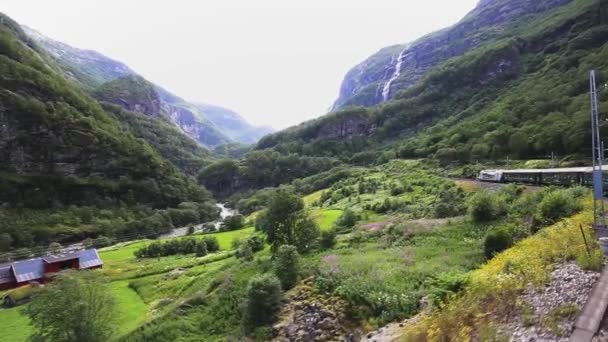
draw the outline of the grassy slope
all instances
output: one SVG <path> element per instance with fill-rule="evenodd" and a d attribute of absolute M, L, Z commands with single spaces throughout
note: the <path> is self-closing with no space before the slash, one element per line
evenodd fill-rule
<path fill-rule="evenodd" d="M 6 309 L 0 309 L 0 320 L 2 327 L 2 336 L 0 337 L 0 341 L 15 342 L 27 341 L 29 336 L 32 331 L 29 321 L 21 312 L 22 308 L 17 306 L 16 308 Z"/>
<path fill-rule="evenodd" d="M 234 261 L 225 259 L 231 255 L 225 251 L 230 249 L 233 239 L 244 238 L 253 234 L 253 228 L 249 227 L 241 230 L 211 234 L 195 235 L 198 239 L 212 234 L 218 239 L 221 248 L 224 252 L 215 253 L 202 258 L 194 258 L 190 256 L 175 256 L 157 259 L 136 260 L 132 252 L 145 245 L 150 241 L 139 241 L 110 248 L 100 252 L 101 257 L 105 264 L 103 271 L 111 280 L 110 289 L 118 304 L 117 320 L 119 324 L 117 333 L 118 337 L 123 336 L 134 330 L 150 317 L 154 308 L 151 304 L 156 304 L 158 299 L 170 297 L 176 299 L 189 295 L 206 286 L 213 279 L 213 275 L 226 264 Z M 32 330 L 29 324 L 29 319 L 20 312 L 21 307 L 10 309 L 0 309 L 0 321 L 3 327 L 10 328 L 0 337 L 0 341 L 20 342 L 26 341 Z M 167 273 L 179 267 L 187 267 L 188 270 L 184 277 L 168 280 L 164 279 Z M 146 271 L 150 271 L 151 275 L 146 275 Z"/>
<path fill-rule="evenodd" d="M 144 321 L 148 313 L 146 305 L 140 296 L 133 290 L 129 287 L 129 283 L 126 281 L 117 281 L 111 283 L 110 288 L 113 295 L 118 303 L 119 303 L 117 317 L 117 321 L 120 322 L 118 333 L 119 335 L 123 335 L 133 330 Z"/>
<path fill-rule="evenodd" d="M 591 236 L 592 213 L 589 202 L 586 202 L 586 210 L 570 218 L 561 221 L 535 235 L 521 241 L 513 247 L 498 255 L 479 269 L 471 273 L 469 285 L 461 296 L 457 297 L 443 309 L 426 316 L 417 323 L 405 330 L 407 340 L 428 340 L 432 341 L 451 340 L 466 340 L 493 325 L 496 317 L 507 317 L 517 305 L 518 294 L 530 283 L 541 287 L 548 281 L 554 264 L 568 260 L 578 259 L 586 255 L 585 245 L 580 232 L 581 224 L 587 236 Z M 598 246 L 593 243 L 594 253 L 597 253 Z"/>

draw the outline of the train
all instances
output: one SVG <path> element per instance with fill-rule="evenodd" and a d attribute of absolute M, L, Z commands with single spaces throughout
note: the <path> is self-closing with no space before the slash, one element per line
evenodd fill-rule
<path fill-rule="evenodd" d="M 508 183 L 518 183 L 534 185 L 546 185 L 569 186 L 579 185 L 592 187 L 593 183 L 593 167 L 574 167 L 570 168 L 529 169 L 497 170 L 483 170 L 479 173 L 478 180 L 485 182 Z M 602 169 L 604 176 L 603 178 L 604 188 L 608 187 L 608 165 L 604 165 Z"/>

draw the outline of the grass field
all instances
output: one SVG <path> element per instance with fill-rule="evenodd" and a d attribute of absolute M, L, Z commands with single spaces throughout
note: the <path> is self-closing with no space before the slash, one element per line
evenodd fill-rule
<path fill-rule="evenodd" d="M 129 287 L 127 281 L 118 281 L 110 283 L 110 289 L 118 305 L 117 321 L 119 327 L 117 333 L 122 336 L 136 328 L 145 320 L 148 311 L 146 305 L 139 295 Z"/>
<path fill-rule="evenodd" d="M 123 260 L 135 259 L 134 252 L 150 243 L 153 240 L 144 240 L 111 247 L 100 251 L 100 256 L 104 262 L 125 261 Z M 202 234 L 192 235 L 192 237 L 201 238 L 209 236 L 213 236 L 217 238 L 221 249 L 224 250 L 229 250 L 234 239 L 247 237 L 254 232 L 254 227 L 246 227 L 246 228 L 234 231 L 223 232 L 208 234 Z"/>
<path fill-rule="evenodd" d="M 329 230 L 334 224 L 338 218 L 342 215 L 343 211 L 341 210 L 333 210 L 321 209 L 317 208 L 312 210 L 311 214 L 313 218 L 318 225 L 321 230 Z"/>
<path fill-rule="evenodd" d="M 2 328 L 2 333 L 0 337 L 0 341 L 13 342 L 18 342 L 27 341 L 32 329 L 28 318 L 24 316 L 21 312 L 24 306 L 8 309 L 0 309 L 0 325 Z"/>

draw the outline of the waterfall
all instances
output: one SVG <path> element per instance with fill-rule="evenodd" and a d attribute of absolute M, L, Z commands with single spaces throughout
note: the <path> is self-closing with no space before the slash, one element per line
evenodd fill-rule
<path fill-rule="evenodd" d="M 383 102 L 386 102 L 389 98 L 391 85 L 400 75 L 403 61 L 402 60 L 404 53 L 409 49 L 410 45 L 407 45 L 398 55 L 394 73 L 391 77 L 384 85 L 382 93 Z"/>

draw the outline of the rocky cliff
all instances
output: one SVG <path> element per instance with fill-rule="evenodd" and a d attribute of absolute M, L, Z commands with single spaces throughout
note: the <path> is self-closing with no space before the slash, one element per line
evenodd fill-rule
<path fill-rule="evenodd" d="M 156 207 L 175 206 L 181 202 L 191 200 L 202 200 L 205 194 L 199 186 L 180 172 L 147 143 L 122 128 L 117 120 L 101 108 L 95 100 L 60 74 L 52 59 L 43 50 L 26 38 L 20 27 L 7 17 L 0 13 L 0 113 L 0 206 L 10 207 L 48 208 L 66 205 L 90 205 L 107 206 L 116 205 L 121 201 L 144 204 Z"/>
<path fill-rule="evenodd" d="M 460 56 L 486 43 L 508 36 L 511 28 L 542 13 L 570 2 L 573 0 L 543 0 L 539 1 L 527 0 L 482 0 L 471 12 L 456 25 L 428 35 L 408 44 L 389 47 L 381 50 L 348 72 L 341 86 L 339 96 L 334 105 L 334 109 L 352 105 L 370 106 L 385 102 L 399 92 L 413 86 L 435 67 L 452 58 Z"/>
<path fill-rule="evenodd" d="M 220 107 L 210 105 L 206 105 L 204 110 L 171 93 L 159 86 L 151 83 L 124 64 L 94 51 L 79 49 L 52 39 L 26 26 L 25 31 L 28 37 L 46 50 L 63 72 L 65 77 L 94 94 L 100 100 L 118 105 L 129 111 L 142 113 L 146 115 L 159 118 L 163 117 L 171 120 L 184 134 L 198 142 L 203 146 L 212 148 L 216 146 L 234 141 L 248 143 L 254 143 L 261 137 L 272 130 L 264 128 L 254 127 L 248 124 L 241 116 L 236 113 L 222 109 L 224 113 L 231 112 L 230 120 L 225 120 L 225 115 L 218 115 Z"/>

